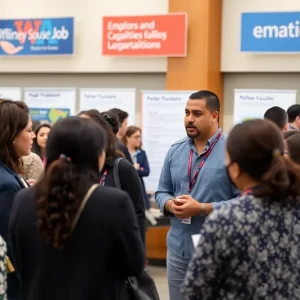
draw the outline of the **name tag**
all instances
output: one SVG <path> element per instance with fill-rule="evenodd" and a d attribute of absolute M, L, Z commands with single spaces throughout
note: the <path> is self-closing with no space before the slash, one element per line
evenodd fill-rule
<path fill-rule="evenodd" d="M 191 217 L 187 218 L 181 220 L 183 224 L 191 224 Z"/>
<path fill-rule="evenodd" d="M 196 235 L 192 235 L 192 239 L 194 247 L 196 248 L 198 246 L 201 236 L 200 234 L 194 234 Z"/>

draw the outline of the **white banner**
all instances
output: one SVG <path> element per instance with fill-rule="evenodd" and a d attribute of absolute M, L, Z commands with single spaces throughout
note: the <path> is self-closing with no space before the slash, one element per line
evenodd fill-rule
<path fill-rule="evenodd" d="M 241 90 L 237 88 L 234 92 L 234 124 L 242 122 L 249 119 L 262 119 L 266 111 L 270 108 L 274 106 L 278 106 L 286 110 L 292 105 L 296 103 L 296 90 L 257 90 L 251 89 L 247 90 L 245 89 Z"/>
<path fill-rule="evenodd" d="M 54 123 L 59 119 L 74 115 L 76 114 L 76 88 L 25 88 L 25 97 L 24 101 L 29 106 L 31 119 L 43 123 Z"/>
<path fill-rule="evenodd" d="M 186 133 L 184 125 L 185 106 L 189 96 L 194 92 L 190 91 L 142 91 L 142 111 L 141 116 L 142 120 L 143 148 L 146 152 L 150 167 L 150 176 L 145 179 L 146 188 L 149 193 L 156 192 L 162 167 L 168 150 L 173 143 L 185 137 Z"/>
<path fill-rule="evenodd" d="M 7 99 L 16 101 L 19 100 L 19 101 L 22 100 L 21 97 L 21 88 L 17 87 L 0 87 L 0 99 Z"/>
<path fill-rule="evenodd" d="M 135 101 L 136 93 L 135 89 L 115 89 L 113 88 L 109 89 L 105 89 L 82 88 L 80 91 L 80 111 L 84 110 L 95 109 L 101 112 L 107 111 L 113 108 L 118 108 L 125 111 L 129 114 L 128 123 L 129 126 L 135 124 Z"/>

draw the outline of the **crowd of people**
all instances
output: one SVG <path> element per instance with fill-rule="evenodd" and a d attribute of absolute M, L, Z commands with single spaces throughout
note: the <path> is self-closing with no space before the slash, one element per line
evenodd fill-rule
<path fill-rule="evenodd" d="M 149 176 L 150 169 L 146 154 L 142 147 L 142 130 L 137 126 L 128 126 L 128 114 L 117 108 L 102 112 L 92 109 L 58 121 L 54 125 L 35 124 L 31 120 L 28 107 L 23 101 L 0 100 L 0 299 L 17 300 L 37 300 L 136 299 L 130 291 L 130 278 L 135 278 L 138 285 L 145 268 L 145 210 L 151 208 L 143 178 Z M 220 103 L 218 97 L 212 92 L 204 90 L 192 94 L 187 101 L 184 120 L 187 136 L 173 144 L 167 153 L 154 199 L 162 213 L 170 219 L 171 224 L 167 239 L 167 269 L 170 300 L 225 299 L 300 299 L 300 266 L 299 262 L 300 246 L 300 105 L 294 105 L 286 111 L 275 106 L 265 112 L 264 119 L 250 120 L 234 126 L 227 137 L 219 125 Z M 194 246 L 192 236 L 200 233 L 199 243 Z"/>

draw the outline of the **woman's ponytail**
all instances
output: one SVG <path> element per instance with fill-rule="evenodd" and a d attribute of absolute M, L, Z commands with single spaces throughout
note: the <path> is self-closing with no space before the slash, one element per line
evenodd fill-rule
<path fill-rule="evenodd" d="M 71 233 L 72 223 L 74 219 L 81 200 L 82 200 L 87 189 L 83 187 L 83 182 L 79 172 L 77 172 L 76 167 L 69 158 L 62 154 L 59 159 L 51 163 L 48 167 L 43 179 L 37 185 L 38 200 L 37 201 L 37 227 L 40 237 L 45 240 L 49 245 L 59 249 L 63 248 Z"/>
<path fill-rule="evenodd" d="M 283 157 L 281 153 L 274 152 L 273 159 L 269 168 L 267 172 L 262 176 L 261 180 L 262 186 L 253 192 L 254 196 L 271 196 L 275 198 L 282 198 L 289 196 L 295 197 L 300 196 L 300 167 L 284 157 Z"/>

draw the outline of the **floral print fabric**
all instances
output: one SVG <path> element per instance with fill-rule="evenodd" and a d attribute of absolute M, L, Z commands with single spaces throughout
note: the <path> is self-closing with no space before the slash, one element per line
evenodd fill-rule
<path fill-rule="evenodd" d="M 6 245 L 4 241 L 0 235 L 0 300 L 6 300 L 6 290 L 7 286 L 6 277 L 7 275 L 5 263 L 5 257 L 7 249 L 6 250 Z"/>
<path fill-rule="evenodd" d="M 229 205 L 221 207 L 212 213 L 207 219 L 201 232 L 201 237 L 197 248 L 188 269 L 182 292 L 188 300 L 204 299 L 218 300 L 231 299 L 292 300 L 300 299 L 300 202 L 294 203 L 287 199 L 281 202 L 276 202 L 271 199 L 261 199 L 247 195 Z"/>

